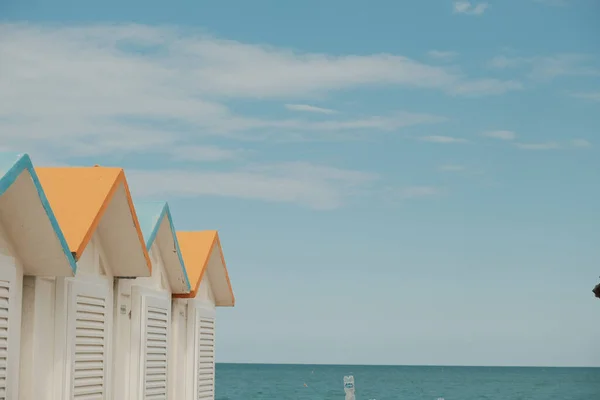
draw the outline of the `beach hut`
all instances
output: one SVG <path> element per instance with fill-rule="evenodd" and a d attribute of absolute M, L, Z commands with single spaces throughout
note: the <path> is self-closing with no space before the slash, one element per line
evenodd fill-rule
<path fill-rule="evenodd" d="M 236 304 L 217 231 L 197 231 L 195 232 L 177 232 L 177 237 L 192 289 L 189 294 L 174 294 L 172 311 L 173 327 L 171 361 L 174 366 L 171 370 L 170 398 L 187 400 L 214 399 L 215 393 L 215 325 L 216 307 L 231 307 Z"/>
<path fill-rule="evenodd" d="M 119 280 L 116 290 L 116 307 L 118 311 L 115 321 L 115 394 L 114 399 L 166 399 L 168 392 L 168 362 L 171 325 L 171 294 L 188 294 L 191 289 L 180 251 L 168 204 L 164 202 L 136 202 L 136 211 L 152 263 L 152 272 L 151 277 L 128 280 Z"/>
<path fill-rule="evenodd" d="M 31 386 L 33 396 L 28 399 L 112 399 L 113 339 L 113 306 L 114 278 L 130 278 L 151 275 L 151 265 L 123 170 L 119 168 L 87 167 L 68 167 L 64 168 L 36 168 L 37 173 L 72 254 L 77 263 L 76 277 L 56 279 L 55 286 L 47 290 L 54 294 L 35 304 L 34 314 L 47 316 L 34 321 L 30 328 L 28 339 L 33 349 L 53 349 L 46 352 L 46 356 L 36 358 L 26 373 L 20 376 Z"/>
<path fill-rule="evenodd" d="M 50 207 L 28 155 L 2 152 L 0 156 L 0 399 L 19 399 L 19 374 L 21 348 L 26 353 L 29 343 L 21 340 L 23 285 L 24 275 L 39 276 L 72 276 L 76 268 L 75 263 L 70 254 L 67 244 Z M 26 386 L 28 382 L 22 382 L 22 386 Z"/>

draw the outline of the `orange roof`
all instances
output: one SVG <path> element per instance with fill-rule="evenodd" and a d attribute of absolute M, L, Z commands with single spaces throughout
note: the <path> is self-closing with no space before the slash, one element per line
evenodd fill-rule
<path fill-rule="evenodd" d="M 144 249 L 146 261 L 150 268 L 151 263 L 148 255 L 145 251 L 145 243 L 137 219 L 123 169 L 122 168 L 94 167 L 60 167 L 39 168 L 35 169 L 53 211 L 65 236 L 68 245 L 76 260 L 81 256 L 97 227 L 113 195 L 121 183 L 123 184 L 127 195 L 127 199 L 140 240 L 140 244 Z"/>
<path fill-rule="evenodd" d="M 192 290 L 190 293 L 182 294 L 174 294 L 173 297 L 186 298 L 194 298 L 196 295 L 205 272 L 207 268 L 211 253 L 214 246 L 218 246 L 222 264 L 225 269 L 225 275 L 227 283 L 232 299 L 234 299 L 234 295 L 221 248 L 218 232 L 214 231 L 203 231 L 177 232 L 177 238 Z"/>

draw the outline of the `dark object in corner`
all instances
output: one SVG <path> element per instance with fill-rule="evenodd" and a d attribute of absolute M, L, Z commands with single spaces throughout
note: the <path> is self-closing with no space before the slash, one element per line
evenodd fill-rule
<path fill-rule="evenodd" d="M 594 293 L 596 298 L 600 298 L 600 284 L 599 284 L 594 287 L 593 292 Z"/>

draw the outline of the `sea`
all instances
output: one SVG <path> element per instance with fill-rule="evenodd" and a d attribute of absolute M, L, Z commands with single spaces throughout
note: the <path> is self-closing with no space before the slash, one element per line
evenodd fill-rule
<path fill-rule="evenodd" d="M 343 381 L 344 375 L 354 375 L 356 400 L 572 400 L 600 400 L 600 368 L 491 367 L 400 366 L 299 365 L 247 364 L 220 364 L 216 365 L 216 400 L 345 400 Z"/>

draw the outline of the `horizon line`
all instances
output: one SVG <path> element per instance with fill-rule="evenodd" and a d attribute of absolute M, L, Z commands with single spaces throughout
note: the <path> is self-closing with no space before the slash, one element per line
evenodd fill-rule
<path fill-rule="evenodd" d="M 588 368 L 600 368 L 600 366 L 576 366 L 544 365 L 469 365 L 447 364 L 347 364 L 325 363 L 304 363 L 282 362 L 217 362 L 214 364 L 245 365 L 261 365 L 284 366 L 289 366 L 293 365 L 300 366 L 329 366 L 352 367 L 427 367 L 460 368 L 575 368 L 579 369 Z"/>

